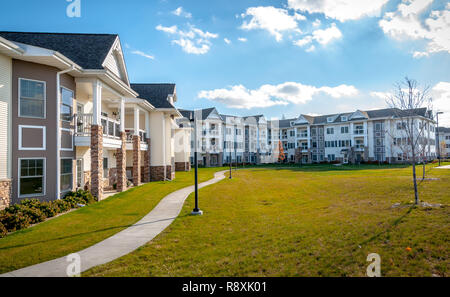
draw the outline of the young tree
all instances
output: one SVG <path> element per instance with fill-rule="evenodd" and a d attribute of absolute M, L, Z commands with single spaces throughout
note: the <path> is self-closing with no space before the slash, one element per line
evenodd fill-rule
<path fill-rule="evenodd" d="M 278 158 L 278 162 L 281 163 L 284 161 L 286 157 L 284 151 L 283 146 L 281 140 L 279 140 L 278 149 L 279 153 Z"/>
<path fill-rule="evenodd" d="M 396 84 L 393 94 L 388 97 L 387 103 L 394 111 L 396 117 L 399 121 L 397 124 L 401 135 L 391 135 L 389 130 L 388 134 L 394 139 L 394 143 L 401 149 L 403 155 L 412 165 L 412 169 L 415 199 L 415 205 L 419 204 L 419 198 L 416 171 L 416 165 L 420 160 L 421 153 L 424 153 L 422 144 L 425 140 L 425 133 L 427 125 L 418 115 L 418 110 L 431 102 L 431 100 L 428 96 L 429 86 L 420 90 L 417 81 L 410 79 L 406 77 L 404 81 Z M 427 138 L 425 143 L 429 143 Z"/>

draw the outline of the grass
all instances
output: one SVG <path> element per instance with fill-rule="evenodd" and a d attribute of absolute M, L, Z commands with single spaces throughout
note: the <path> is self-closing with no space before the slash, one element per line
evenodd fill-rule
<path fill-rule="evenodd" d="M 450 190 L 450 170 L 432 168 L 436 165 L 427 166 L 427 175 L 440 180 L 424 181 L 419 184 L 420 198 L 427 202 L 445 204 L 442 208 L 429 209 L 409 207 L 391 208 L 394 203 L 409 204 L 413 199 L 411 168 L 403 166 L 347 166 L 339 167 L 323 165 L 310 167 L 256 168 L 233 172 L 233 179 L 221 182 L 200 190 L 200 205 L 205 214 L 199 218 L 188 215 L 194 204 L 192 194 L 188 199 L 180 215 L 171 226 L 149 243 L 132 253 L 105 265 L 99 266 L 85 272 L 85 276 L 365 276 L 368 263 L 366 259 L 369 253 L 378 253 L 381 257 L 381 272 L 383 276 L 449 276 Z"/>
<path fill-rule="evenodd" d="M 193 171 L 189 172 L 177 172 L 175 181 L 169 182 L 158 182 L 146 184 L 116 195 L 108 199 L 53 219 L 30 228 L 13 233 L 4 238 L 0 239 L 0 273 L 7 272 L 60 257 L 79 251 L 103 240 L 117 233 L 138 221 L 153 209 L 163 197 L 172 192 L 193 184 Z M 199 170 L 199 181 L 205 181 L 213 178 L 214 173 L 220 170 L 218 167 Z"/>

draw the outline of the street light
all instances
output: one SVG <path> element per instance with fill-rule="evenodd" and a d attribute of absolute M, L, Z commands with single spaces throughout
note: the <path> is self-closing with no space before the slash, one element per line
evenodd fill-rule
<path fill-rule="evenodd" d="M 229 168 L 230 174 L 229 179 L 232 179 L 232 151 L 230 146 L 229 151 L 230 149 L 229 158 Z"/>
<path fill-rule="evenodd" d="M 194 129 L 194 153 L 195 173 L 195 207 L 191 213 L 191 215 L 201 215 L 204 213 L 199 209 L 198 196 L 198 163 L 197 142 L 197 124 L 195 114 L 191 113 L 190 116 L 190 122 L 193 123 Z"/>
<path fill-rule="evenodd" d="M 437 143 L 436 143 L 438 147 L 438 156 L 439 166 L 441 166 L 441 160 L 440 149 L 439 132 L 439 114 L 443 114 L 443 112 L 438 112 L 436 113 L 437 121 L 437 131 L 436 135 L 437 139 Z"/>

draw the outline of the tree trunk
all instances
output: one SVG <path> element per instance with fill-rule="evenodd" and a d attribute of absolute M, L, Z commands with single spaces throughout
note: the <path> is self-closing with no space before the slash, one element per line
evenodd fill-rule
<path fill-rule="evenodd" d="M 418 189 L 417 185 L 416 170 L 415 158 L 413 156 L 413 180 L 414 184 L 415 200 L 415 204 L 418 205 L 419 203 Z"/>
<path fill-rule="evenodd" d="M 425 180 L 426 171 L 425 158 L 423 160 L 423 175 L 422 180 Z"/>

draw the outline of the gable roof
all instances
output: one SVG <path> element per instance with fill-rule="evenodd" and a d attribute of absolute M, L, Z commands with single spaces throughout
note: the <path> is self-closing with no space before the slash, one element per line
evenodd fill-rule
<path fill-rule="evenodd" d="M 118 34 L 87 34 L 65 33 L 50 33 L 28 32 L 14 32 L 0 31 L 0 36 L 10 41 L 22 43 L 59 52 L 80 66 L 85 69 L 96 69 L 94 70 L 104 69 L 102 65 L 115 41 L 118 37 Z"/>
<path fill-rule="evenodd" d="M 439 127 L 438 132 L 441 133 L 450 133 L 450 128 L 448 127 Z"/>
<path fill-rule="evenodd" d="M 168 101 L 168 96 L 175 95 L 176 89 L 176 84 L 166 83 L 168 84 L 130 84 L 131 88 L 139 94 L 138 97 L 146 100 L 156 108 L 171 108 L 175 109 L 174 105 Z"/>

